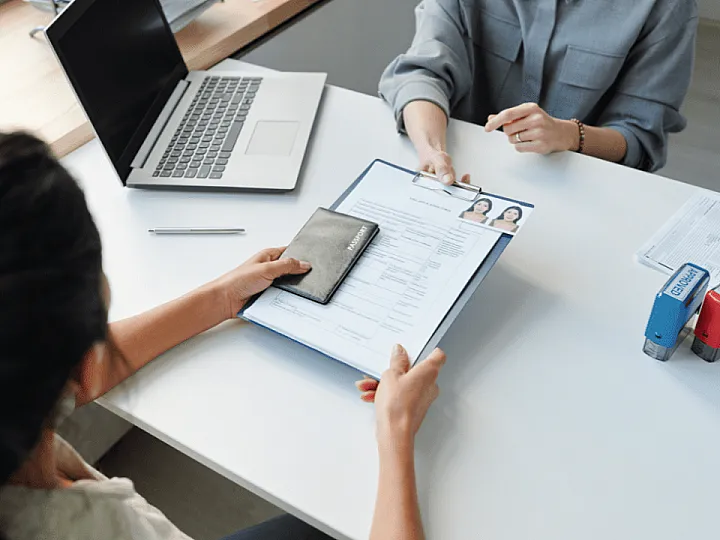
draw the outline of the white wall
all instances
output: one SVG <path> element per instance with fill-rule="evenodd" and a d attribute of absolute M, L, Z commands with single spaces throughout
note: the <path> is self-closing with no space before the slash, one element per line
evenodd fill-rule
<path fill-rule="evenodd" d="M 701 18 L 702 17 L 715 20 L 720 21 L 720 0 L 698 0 Z"/>

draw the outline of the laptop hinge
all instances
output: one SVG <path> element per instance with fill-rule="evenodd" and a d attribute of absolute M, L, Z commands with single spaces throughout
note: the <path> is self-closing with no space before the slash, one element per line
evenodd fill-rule
<path fill-rule="evenodd" d="M 150 131 L 131 164 L 131 168 L 142 168 L 145 164 L 157 141 L 163 131 L 174 111 L 190 84 L 187 80 L 179 81 Z"/>

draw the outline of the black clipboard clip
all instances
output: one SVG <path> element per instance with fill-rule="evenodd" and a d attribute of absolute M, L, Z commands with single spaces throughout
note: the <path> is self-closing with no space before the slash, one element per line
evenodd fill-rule
<path fill-rule="evenodd" d="M 424 171 L 419 171 L 414 176 L 412 182 L 419 187 L 444 193 L 450 196 L 464 200 L 472 201 L 473 200 L 482 193 L 482 188 L 473 184 L 459 182 L 455 181 L 450 185 L 446 185 L 439 179 L 437 175 Z M 432 180 L 438 184 L 437 187 L 430 187 L 417 183 L 423 178 Z M 457 193 L 453 193 L 448 188 L 451 187 L 463 190 L 467 193 L 468 197 L 461 196 Z"/>

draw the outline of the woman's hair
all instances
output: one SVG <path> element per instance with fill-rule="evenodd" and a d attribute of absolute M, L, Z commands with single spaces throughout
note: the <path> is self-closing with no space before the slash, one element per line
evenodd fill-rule
<path fill-rule="evenodd" d="M 507 208 L 498 216 L 497 220 L 504 220 L 504 216 L 507 211 L 512 210 L 516 210 L 518 213 L 518 218 L 513 221 L 514 224 L 516 224 L 522 219 L 523 213 L 521 207 L 517 206 L 512 206 Z"/>
<path fill-rule="evenodd" d="M 472 207 L 471 208 L 472 211 L 474 211 L 475 206 L 481 202 L 486 202 L 488 206 L 488 210 L 487 210 L 481 214 L 487 216 L 487 213 L 492 210 L 493 204 L 491 200 L 487 198 L 481 198 L 474 202 Z"/>
<path fill-rule="evenodd" d="M 58 162 L 45 144 L 33 136 L 22 133 L 0 134 L 0 486 L 18 468 L 34 447 L 67 382 L 95 342 L 106 339 L 107 315 L 102 293 L 102 257 L 99 233 L 88 210 L 83 193 L 70 175 Z"/>

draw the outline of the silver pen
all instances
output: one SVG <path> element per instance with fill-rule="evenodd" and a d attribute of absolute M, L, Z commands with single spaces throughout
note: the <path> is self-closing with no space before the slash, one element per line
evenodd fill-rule
<path fill-rule="evenodd" d="M 205 227 L 158 227 L 147 230 L 149 233 L 156 234 L 173 234 L 177 235 L 192 234 L 240 234 L 245 233 L 245 228 L 227 228 Z"/>

